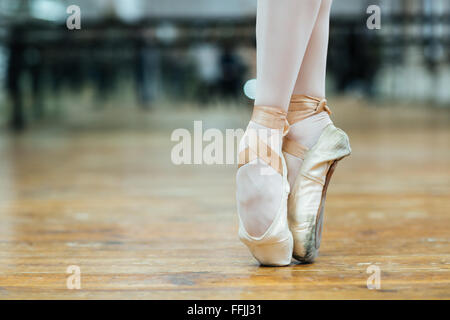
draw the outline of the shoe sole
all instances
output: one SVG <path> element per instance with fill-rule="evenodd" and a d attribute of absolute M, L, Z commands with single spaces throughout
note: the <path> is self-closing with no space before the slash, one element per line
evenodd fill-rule
<path fill-rule="evenodd" d="M 323 225 L 323 220 L 327 191 L 329 183 L 338 163 L 340 160 L 334 160 L 328 170 L 326 177 L 324 186 L 322 192 L 321 200 L 316 218 L 312 227 L 313 231 L 308 238 L 308 240 L 305 246 L 306 252 L 304 256 L 300 256 L 293 254 L 293 257 L 297 260 L 303 263 L 312 263 L 317 256 L 318 250 L 320 247 L 322 235 Z"/>

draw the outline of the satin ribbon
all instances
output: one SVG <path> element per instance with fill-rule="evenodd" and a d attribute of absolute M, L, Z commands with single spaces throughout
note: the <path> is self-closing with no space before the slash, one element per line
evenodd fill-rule
<path fill-rule="evenodd" d="M 266 127 L 273 129 L 279 129 L 283 130 L 283 137 L 287 134 L 289 130 L 289 123 L 287 119 L 287 113 L 279 108 L 267 106 L 254 106 L 253 113 L 251 119 L 254 122 Z"/>
<path fill-rule="evenodd" d="M 327 100 L 323 98 L 323 99 L 305 95 L 293 95 L 290 103 L 289 110 L 287 116 L 288 124 L 292 125 L 299 121 L 303 120 L 311 116 L 319 113 L 323 111 L 327 112 L 330 116 L 332 112 L 327 105 Z"/>

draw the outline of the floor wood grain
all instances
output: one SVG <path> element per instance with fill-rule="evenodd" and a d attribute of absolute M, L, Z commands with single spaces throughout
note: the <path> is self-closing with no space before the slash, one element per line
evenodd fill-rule
<path fill-rule="evenodd" d="M 169 132 L 142 130 L 33 130 L 21 136 L 2 134 L 0 140 L 0 299 L 82 299 L 323 299 L 450 299 L 450 130 L 448 113 L 443 111 L 434 116 L 418 117 L 397 126 L 389 115 L 402 113 L 367 108 L 360 110 L 364 117 L 373 114 L 370 127 L 357 120 L 340 120 L 350 135 L 353 151 L 352 156 L 339 164 L 329 188 L 321 253 L 315 264 L 275 268 L 259 267 L 237 238 L 237 219 L 234 200 L 234 166 L 175 166 L 170 161 L 171 140 Z M 81 290 L 70 290 L 66 288 L 67 269 L 71 264 L 81 268 Z M 367 269 L 372 264 L 381 269 L 381 290 L 367 289 Z M 186 128 L 191 128 L 192 122 L 186 122 Z"/>

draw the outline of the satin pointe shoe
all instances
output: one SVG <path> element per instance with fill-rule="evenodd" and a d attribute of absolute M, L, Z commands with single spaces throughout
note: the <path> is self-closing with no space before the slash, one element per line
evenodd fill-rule
<path fill-rule="evenodd" d="M 290 154 L 303 160 L 300 170 L 293 185 L 288 201 L 288 223 L 294 239 L 293 257 L 303 263 L 312 263 L 318 255 L 322 234 L 325 202 L 328 185 L 338 162 L 351 153 L 351 149 L 347 133 L 330 123 L 322 132 L 316 144 L 309 150 L 295 141 L 285 138 L 283 144 L 283 152 Z M 325 99 L 320 99 L 302 95 L 295 95 L 291 101 L 288 113 L 288 120 L 291 126 L 297 122 L 323 111 L 332 114 Z"/>
<path fill-rule="evenodd" d="M 281 200 L 278 207 L 278 202 L 273 203 L 279 208 L 278 209 L 270 225 L 262 235 L 253 236 L 248 233 L 242 219 L 242 210 L 241 205 L 238 201 L 239 233 L 240 240 L 247 246 L 254 257 L 261 265 L 270 266 L 285 266 L 291 263 L 293 247 L 293 238 L 288 226 L 287 217 L 287 200 L 289 193 L 289 184 L 287 180 L 287 168 L 286 163 L 281 151 L 282 138 L 287 134 L 289 127 L 286 117 L 286 112 L 274 107 L 259 106 L 255 106 L 252 115 L 251 121 L 264 127 L 271 129 L 278 134 L 279 148 L 278 152 L 270 148 L 259 133 L 252 136 L 249 131 L 256 130 L 248 128 L 242 139 L 247 138 L 245 147 L 239 154 L 238 175 L 240 170 L 243 170 L 242 166 L 249 166 L 263 163 L 267 170 L 266 173 L 261 172 L 261 174 L 272 174 L 281 176 Z"/>

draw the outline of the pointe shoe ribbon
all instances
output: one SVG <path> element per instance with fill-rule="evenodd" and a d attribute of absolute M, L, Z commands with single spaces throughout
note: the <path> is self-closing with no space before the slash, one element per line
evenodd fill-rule
<path fill-rule="evenodd" d="M 287 119 L 287 113 L 279 108 L 267 106 L 255 106 L 253 110 L 251 121 L 272 129 L 283 129 L 283 137 L 287 134 L 289 130 L 289 123 Z"/>
<path fill-rule="evenodd" d="M 293 95 L 290 102 L 289 111 L 287 117 L 289 124 L 292 125 L 306 118 L 324 111 L 331 115 L 331 111 L 327 104 L 327 100 L 324 98 L 319 98 L 306 95 Z"/>
<path fill-rule="evenodd" d="M 324 111 L 331 115 L 331 111 L 327 104 L 327 100 L 324 98 L 318 98 L 306 95 L 293 95 L 290 103 L 289 110 L 287 115 L 287 119 L 290 125 L 292 125 L 311 116 L 319 113 Z M 300 144 L 295 141 L 285 137 L 283 144 L 283 151 L 296 157 L 303 160 L 308 150 L 308 148 Z"/>
<path fill-rule="evenodd" d="M 258 158 L 260 159 L 270 166 L 281 175 L 283 175 L 283 168 L 281 158 L 278 154 L 256 135 L 250 137 L 249 142 L 249 146 L 241 152 L 240 151 L 238 168 Z M 255 106 L 253 110 L 251 121 L 271 129 L 282 130 L 283 138 L 289 132 L 289 124 L 287 118 L 287 113 L 279 108 L 267 106 Z"/>

